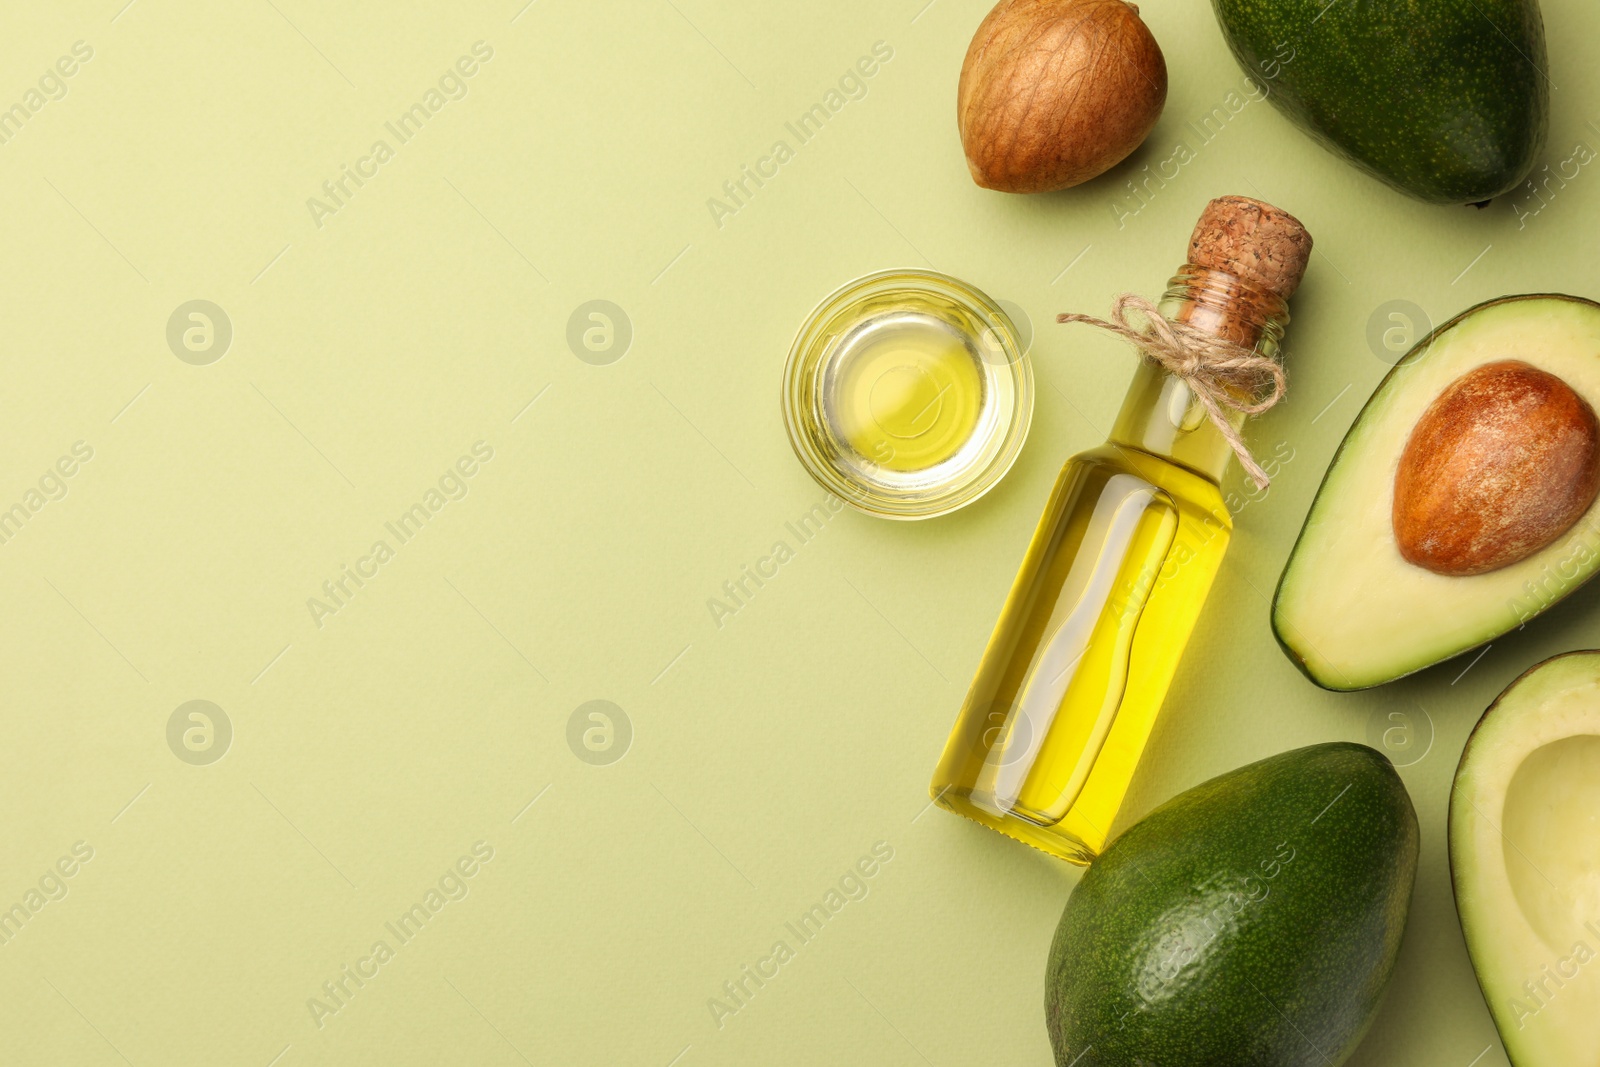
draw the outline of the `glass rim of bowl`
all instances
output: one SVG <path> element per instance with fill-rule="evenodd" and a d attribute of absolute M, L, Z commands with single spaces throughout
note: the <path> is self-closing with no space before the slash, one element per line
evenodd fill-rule
<path fill-rule="evenodd" d="M 1015 321 L 998 302 L 969 283 L 943 273 L 918 267 L 876 271 L 843 284 L 818 302 L 798 330 L 787 357 L 782 392 L 783 416 L 791 447 L 805 469 L 817 483 L 863 513 L 895 520 L 919 520 L 948 514 L 979 499 L 996 486 L 1015 463 L 1028 436 L 1034 404 L 1034 385 L 1028 346 L 1021 339 Z M 872 298 L 900 291 L 925 295 L 952 303 L 975 322 L 986 324 L 980 332 L 947 322 L 981 351 L 986 389 L 1005 389 L 1009 412 L 1003 421 L 980 420 L 969 441 L 982 435 L 982 461 L 957 471 L 954 476 L 915 490 L 896 490 L 867 480 L 851 467 L 835 460 L 836 451 L 827 440 L 810 385 L 838 353 L 836 343 L 845 331 L 825 332 L 828 325 Z M 849 320 L 852 326 L 866 320 L 859 314 Z"/>

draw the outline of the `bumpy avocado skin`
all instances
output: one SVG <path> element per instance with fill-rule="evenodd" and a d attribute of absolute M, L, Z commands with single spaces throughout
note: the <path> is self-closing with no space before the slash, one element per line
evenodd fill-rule
<path fill-rule="evenodd" d="M 1546 140 L 1549 84 L 1543 26 L 1537 0 L 1212 0 L 1216 15 L 1233 54 L 1279 109 L 1331 149 L 1401 191 L 1428 202 L 1465 204 L 1484 201 L 1515 188 L 1529 174 Z"/>
<path fill-rule="evenodd" d="M 1391 974 L 1407 916 L 1418 856 L 1418 826 L 1410 799 L 1389 760 L 1366 746 L 1340 741 L 1294 750 L 1230 772 L 1177 796 L 1130 829 L 1090 866 L 1068 901 L 1050 951 L 1046 988 L 1046 1019 L 1058 1067 L 1266 1067 L 1327 1067 L 1341 1063 L 1364 1035 Z"/>

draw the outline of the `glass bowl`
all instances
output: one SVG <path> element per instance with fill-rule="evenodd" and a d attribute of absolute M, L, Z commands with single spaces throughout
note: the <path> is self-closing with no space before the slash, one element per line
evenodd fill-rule
<path fill-rule="evenodd" d="M 1033 409 L 1033 380 L 1025 344 L 1012 317 L 988 295 L 953 277 L 931 271 L 906 269 L 874 273 L 845 285 L 823 300 L 802 325 L 788 356 L 783 385 L 783 412 L 788 435 L 798 459 L 818 483 L 864 513 L 892 519 L 922 519 L 949 513 L 981 497 L 1011 468 L 1025 441 Z"/>

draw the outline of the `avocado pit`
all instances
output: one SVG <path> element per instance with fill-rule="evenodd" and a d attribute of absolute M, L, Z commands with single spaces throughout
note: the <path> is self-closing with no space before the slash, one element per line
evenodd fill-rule
<path fill-rule="evenodd" d="M 1399 551 L 1408 562 L 1438 574 L 1456 576 L 1481 575 L 1524 559 L 1558 539 L 1588 510 L 1600 489 L 1600 422 L 1591 406 L 1560 378 L 1518 359 L 1482 364 L 1453 381 L 1427 408 L 1410 434 L 1395 475 L 1392 525 Z"/>

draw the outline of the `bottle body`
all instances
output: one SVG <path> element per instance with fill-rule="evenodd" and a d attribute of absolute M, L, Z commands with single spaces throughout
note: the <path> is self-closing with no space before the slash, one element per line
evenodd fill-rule
<path fill-rule="evenodd" d="M 1087 863 L 1102 848 L 1229 540 L 1231 525 L 1217 484 L 1162 458 L 1110 444 L 1067 461 L 996 625 L 930 789 L 942 805 L 1062 858 Z"/>
<path fill-rule="evenodd" d="M 1102 849 L 1229 542 L 1232 525 L 1219 485 L 1233 452 L 1184 381 L 1142 362 L 1107 445 L 1073 457 L 1061 470 L 931 782 L 930 792 L 939 805 L 1066 860 L 1086 864 Z M 1190 322 L 1208 313 L 1198 279 L 1180 274 L 1160 309 Z M 1275 320 L 1257 350 L 1274 351 L 1287 315 L 1279 303 Z"/>

